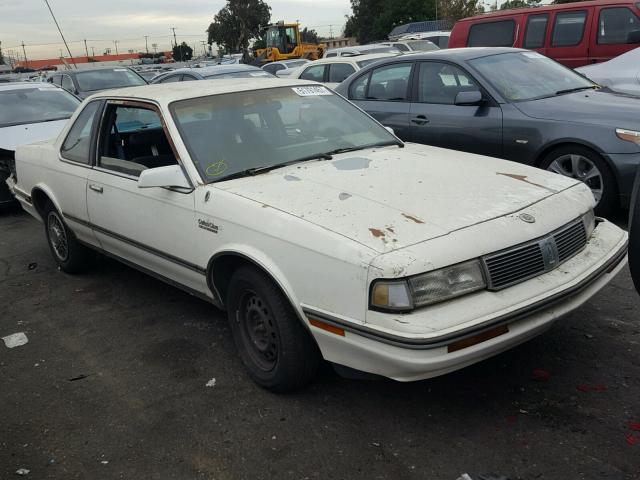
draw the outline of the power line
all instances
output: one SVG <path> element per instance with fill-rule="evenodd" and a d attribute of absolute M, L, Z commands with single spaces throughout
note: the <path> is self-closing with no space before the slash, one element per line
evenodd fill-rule
<path fill-rule="evenodd" d="M 77 69 L 77 65 L 75 65 L 75 62 L 71 53 L 68 45 L 61 30 L 50 6 L 48 0 L 44 0 L 44 1 L 48 8 L 52 16 L 61 36 L 69 54 L 71 61 Z"/>

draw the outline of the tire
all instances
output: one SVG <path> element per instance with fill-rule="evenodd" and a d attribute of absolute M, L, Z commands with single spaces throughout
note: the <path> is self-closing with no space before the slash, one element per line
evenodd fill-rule
<path fill-rule="evenodd" d="M 591 189 L 597 202 L 595 210 L 597 215 L 605 217 L 609 215 L 615 210 L 618 193 L 616 179 L 604 159 L 594 151 L 578 145 L 568 145 L 553 150 L 543 158 L 540 167 L 547 170 L 582 181 Z"/>
<path fill-rule="evenodd" d="M 299 389 L 307 385 L 315 378 L 320 364 L 321 356 L 318 348 L 310 333 L 304 327 L 286 297 L 268 276 L 253 267 L 241 267 L 233 274 L 229 286 L 227 300 L 228 318 L 239 355 L 251 378 L 262 387 L 275 392 L 286 392 Z"/>
<path fill-rule="evenodd" d="M 74 234 L 65 223 L 61 215 L 50 201 L 48 201 L 43 212 L 43 217 L 47 241 L 53 257 L 61 270 L 67 273 L 76 273 L 87 270 L 91 264 L 95 256 L 92 251 L 78 242 Z"/>
<path fill-rule="evenodd" d="M 640 167 L 638 167 L 631 202 L 629 224 L 629 265 L 632 278 L 636 289 L 640 295 Z"/>

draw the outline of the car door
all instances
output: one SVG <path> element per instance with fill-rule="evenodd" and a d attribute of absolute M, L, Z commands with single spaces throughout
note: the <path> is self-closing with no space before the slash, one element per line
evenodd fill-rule
<path fill-rule="evenodd" d="M 88 217 L 104 251 L 198 291 L 206 291 L 206 283 L 203 273 L 203 267 L 196 264 L 193 242 L 195 226 L 194 191 L 168 188 L 139 188 L 137 180 L 141 172 L 147 169 L 181 164 L 162 122 L 159 109 L 153 104 L 142 102 L 109 101 L 105 109 L 98 137 L 97 152 L 97 163 L 90 175 L 87 193 Z"/>
<path fill-rule="evenodd" d="M 630 5 L 606 5 L 595 7 L 592 25 L 592 40 L 589 55 L 589 63 L 596 63 L 608 60 L 640 46 L 640 18 L 637 11 L 632 10 Z"/>
<path fill-rule="evenodd" d="M 378 67 L 354 79 L 351 83 L 348 92 L 350 100 L 375 118 L 384 125 L 393 128 L 396 135 L 402 139 L 407 139 L 409 132 L 409 111 L 410 107 L 409 94 L 409 83 L 415 62 L 405 61 L 400 61 Z"/>
<path fill-rule="evenodd" d="M 474 78 L 459 66 L 450 63 L 433 61 L 424 61 L 419 63 L 414 79 L 414 100 L 410 105 L 410 122 L 408 140 L 420 143 L 491 156 L 502 156 L 502 111 L 499 105 L 493 101 Z M 455 105 L 457 93 L 480 90 L 485 100 L 479 105 Z"/>
<path fill-rule="evenodd" d="M 548 47 L 546 52 L 549 57 L 570 68 L 575 68 L 587 64 L 589 56 L 589 41 L 591 29 L 591 17 L 593 14 L 593 8 L 584 8 L 555 12 L 552 19 L 553 24 Z"/>
<path fill-rule="evenodd" d="M 90 174 L 95 152 L 92 139 L 97 129 L 102 107 L 102 100 L 89 102 L 77 116 L 72 126 L 69 130 L 61 146 L 59 154 L 59 167 L 47 172 L 47 183 L 51 186 L 63 215 L 79 240 L 96 245 L 97 241 L 89 224 L 87 204 L 87 182 Z"/>

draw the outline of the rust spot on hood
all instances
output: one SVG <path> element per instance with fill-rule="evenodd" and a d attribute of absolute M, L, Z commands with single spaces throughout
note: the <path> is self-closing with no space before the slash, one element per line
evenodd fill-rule
<path fill-rule="evenodd" d="M 408 214 L 404 213 L 402 213 L 402 216 L 414 222 L 419 224 L 423 224 L 425 222 L 418 218 Z"/>
<path fill-rule="evenodd" d="M 528 177 L 525 175 L 513 174 L 497 172 L 496 174 L 512 178 L 529 184 L 537 187 L 542 188 L 553 193 L 557 193 L 556 191 L 545 186 L 531 181 L 527 180 Z"/>
<path fill-rule="evenodd" d="M 387 227 L 386 230 L 392 233 L 395 233 L 394 229 L 391 227 Z"/>
<path fill-rule="evenodd" d="M 385 234 L 382 230 L 374 228 L 369 228 L 369 230 L 373 236 L 377 238 L 384 237 L 385 235 Z"/>
<path fill-rule="evenodd" d="M 352 195 L 348 193 L 343 192 L 339 194 L 339 199 L 341 200 L 345 200 L 351 197 Z"/>

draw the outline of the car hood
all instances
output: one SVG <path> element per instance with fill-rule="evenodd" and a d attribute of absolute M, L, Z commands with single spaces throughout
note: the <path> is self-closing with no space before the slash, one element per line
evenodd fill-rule
<path fill-rule="evenodd" d="M 42 141 L 57 137 L 65 125 L 68 119 L 37 123 L 31 124 L 26 124 L 0 128 L 0 149 L 15 151 L 18 146 Z"/>
<path fill-rule="evenodd" d="M 334 156 L 333 160 L 321 160 L 301 163 L 258 175 L 213 184 L 209 188 L 218 188 L 262 204 L 266 208 L 273 208 L 325 228 L 382 253 L 398 249 L 450 233 L 457 230 L 512 213 L 577 184 L 575 180 L 513 162 L 416 144 L 406 144 L 405 149 L 394 146 L 353 152 Z"/>
<path fill-rule="evenodd" d="M 534 118 L 564 122 L 579 123 L 615 127 L 633 128 L 640 125 L 640 119 L 638 115 L 640 108 L 640 99 L 603 91 L 589 90 L 542 99 L 515 103 L 514 104 L 523 114 Z"/>

